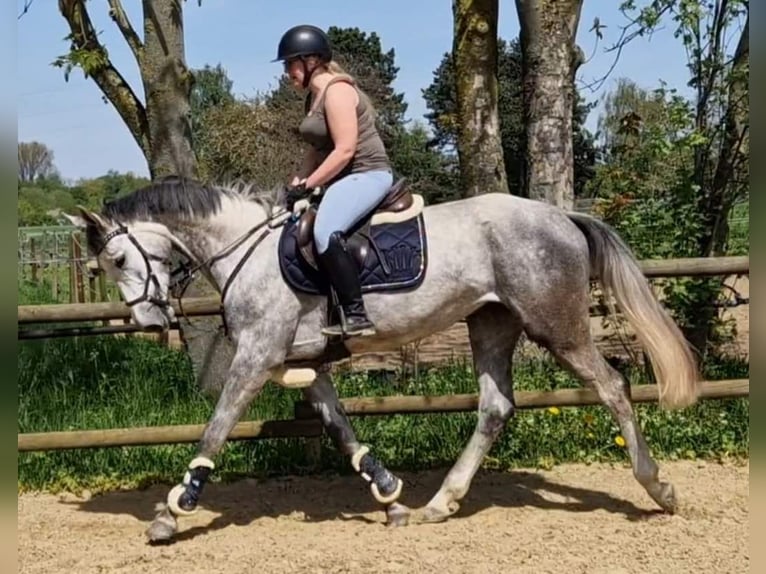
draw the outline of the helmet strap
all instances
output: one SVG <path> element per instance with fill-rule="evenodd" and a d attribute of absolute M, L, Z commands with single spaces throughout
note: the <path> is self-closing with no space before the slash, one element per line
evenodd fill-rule
<path fill-rule="evenodd" d="M 300 57 L 303 67 L 304 76 L 303 81 L 303 88 L 305 89 L 309 87 L 310 81 L 313 74 L 314 70 L 309 71 L 307 65 L 305 56 Z"/>

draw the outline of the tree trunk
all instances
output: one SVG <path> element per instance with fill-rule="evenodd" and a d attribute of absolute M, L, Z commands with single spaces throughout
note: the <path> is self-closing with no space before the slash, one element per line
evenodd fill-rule
<path fill-rule="evenodd" d="M 574 43 L 583 0 L 515 0 L 520 23 L 520 37 L 522 56 L 523 98 L 526 148 L 522 179 L 528 197 L 544 201 L 571 210 L 574 202 L 574 161 L 572 120 L 574 97 L 574 80 L 576 71 L 583 60 L 582 52 Z"/>
<path fill-rule="evenodd" d="M 706 256 L 717 256 L 724 255 L 728 233 L 728 216 L 735 198 L 739 195 L 734 188 L 746 185 L 749 159 L 748 149 L 749 115 L 748 95 L 749 91 L 749 15 L 748 15 L 735 51 L 730 72 L 726 97 L 727 101 L 723 121 L 724 134 L 709 192 L 704 195 L 702 212 L 706 218 L 706 229 L 701 239 L 701 255 Z"/>
<path fill-rule="evenodd" d="M 167 175 L 197 176 L 197 163 L 192 144 L 190 97 L 193 80 L 185 62 L 182 0 L 142 0 L 144 32 L 143 43 L 136 33 L 119 0 L 108 0 L 109 14 L 131 50 L 140 71 L 146 102 L 142 103 L 132 88 L 114 66 L 99 39 L 89 17 L 85 0 L 59 0 L 59 10 L 70 26 L 71 52 L 55 62 L 69 71 L 74 66 L 81 67 L 86 77 L 92 78 L 120 115 L 146 158 L 151 178 Z M 211 387 L 208 378 L 216 380 L 223 376 L 231 356 L 219 351 L 221 317 L 199 318 L 184 328 L 183 337 L 202 388 Z M 212 295 L 217 292 L 205 279 L 199 277 L 188 286 L 186 297 Z"/>
<path fill-rule="evenodd" d="M 698 178 L 703 184 L 699 210 L 704 219 L 703 228 L 698 244 L 701 256 L 724 256 L 729 235 L 728 216 L 735 200 L 739 195 L 737 188 L 748 184 L 749 152 L 749 107 L 748 103 L 749 83 L 749 14 L 742 30 L 727 78 L 726 103 L 723 120 L 723 132 L 712 178 L 706 186 L 707 161 L 697 167 L 699 173 Z M 723 278 L 695 280 L 695 289 L 704 290 L 692 322 L 684 330 L 687 338 L 702 356 L 706 355 L 718 313 L 715 303 L 722 289 Z M 708 117 L 707 105 L 697 113 L 702 117 Z M 718 23 L 723 29 L 724 23 Z"/>
<path fill-rule="evenodd" d="M 82 68 L 86 77 L 91 77 L 122 118 L 146 159 L 151 178 L 171 174 L 194 176 L 198 170 L 192 146 L 190 100 L 192 77 L 186 66 L 184 50 L 182 0 L 143 0 L 144 30 L 144 42 L 138 37 L 123 8 L 120 0 L 109 0 L 109 14 L 122 34 L 133 54 L 141 74 L 146 101 L 142 103 L 134 90 L 112 63 L 93 26 L 84 0 L 59 0 L 59 10 L 70 26 L 71 53 L 57 59 L 55 64 L 66 68 L 66 74 L 75 66 Z"/>
<path fill-rule="evenodd" d="M 192 146 L 191 117 L 190 101 L 192 84 L 192 76 L 186 65 L 183 30 L 182 0 L 143 0 L 144 22 L 144 49 L 141 73 L 146 99 L 147 118 L 151 148 L 149 163 L 152 177 L 163 175 L 176 174 L 190 177 L 196 175 L 196 162 Z"/>
<path fill-rule="evenodd" d="M 497 43 L 498 0 L 453 0 L 454 31 L 453 53 L 455 68 L 458 126 L 457 148 L 460 168 L 460 185 L 464 198 L 490 192 L 509 193 L 505 169 L 498 112 Z"/>

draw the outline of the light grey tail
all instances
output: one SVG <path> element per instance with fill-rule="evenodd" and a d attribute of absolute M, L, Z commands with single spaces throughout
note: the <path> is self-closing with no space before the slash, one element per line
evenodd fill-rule
<path fill-rule="evenodd" d="M 578 213 L 568 213 L 570 218 L 586 237 L 590 252 L 591 274 L 602 282 L 607 302 L 612 294 L 619 309 L 628 319 L 649 357 L 659 386 L 661 408 L 681 408 L 694 404 L 698 397 L 700 379 L 696 359 L 688 343 L 676 324 L 654 295 L 631 250 L 609 225 L 589 215 Z"/>

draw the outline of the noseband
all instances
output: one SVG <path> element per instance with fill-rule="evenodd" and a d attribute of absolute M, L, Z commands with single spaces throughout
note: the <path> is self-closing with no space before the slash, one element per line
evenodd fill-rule
<path fill-rule="evenodd" d="M 118 228 L 105 235 L 103 245 L 96 255 L 97 257 L 106 247 L 109 241 L 118 236 L 123 235 L 127 235 L 128 239 L 134 244 L 143 258 L 146 266 L 147 274 L 144 286 L 143 294 L 129 301 L 124 301 L 128 308 L 145 301 L 153 304 L 163 309 L 168 308 L 171 302 L 168 299 L 162 298 L 149 294 L 150 287 L 153 282 L 157 294 L 161 294 L 161 286 L 158 278 L 152 268 L 150 261 L 157 261 L 165 263 L 170 263 L 167 259 L 148 252 L 143 247 L 133 235 L 128 230 L 126 226 L 119 224 Z"/>

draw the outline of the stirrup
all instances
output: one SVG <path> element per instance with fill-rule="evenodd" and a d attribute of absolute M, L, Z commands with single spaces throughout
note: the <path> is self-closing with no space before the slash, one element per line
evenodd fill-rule
<path fill-rule="evenodd" d="M 347 319 L 346 310 L 343 306 L 339 306 L 340 322 L 327 326 L 322 329 L 322 333 L 329 336 L 353 337 L 360 336 L 367 336 L 376 334 L 376 330 L 375 326 L 366 315 L 355 314 L 351 317 L 358 318 L 363 324 L 358 326 L 348 323 Z"/>
<path fill-rule="evenodd" d="M 377 333 L 375 326 L 367 320 L 366 325 L 359 327 L 345 327 L 341 324 L 328 325 L 321 330 L 322 333 L 328 336 L 352 337 L 365 336 L 370 336 Z"/>

